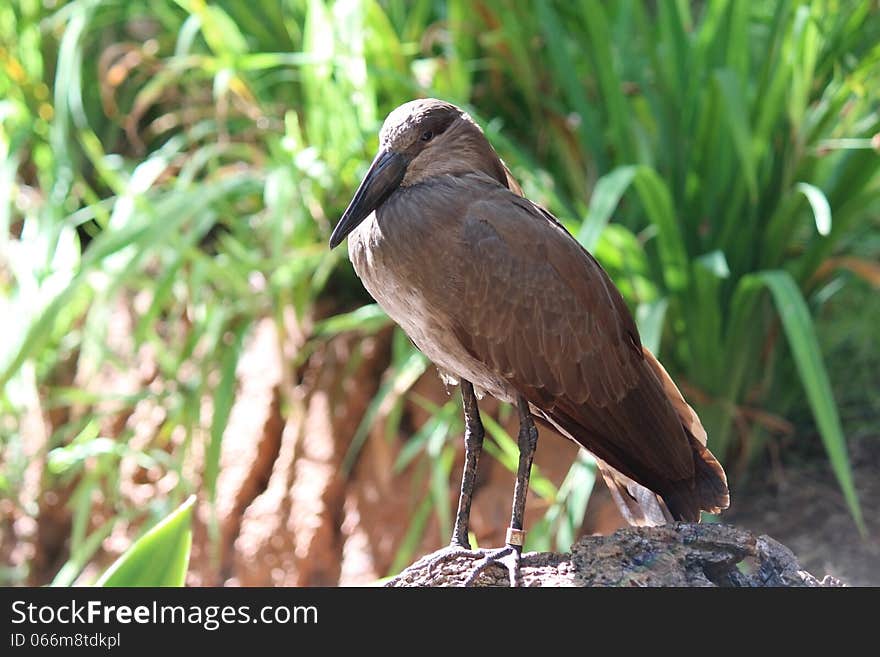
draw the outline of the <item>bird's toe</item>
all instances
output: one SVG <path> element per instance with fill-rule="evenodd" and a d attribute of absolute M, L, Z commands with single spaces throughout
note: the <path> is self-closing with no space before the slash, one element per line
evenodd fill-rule
<path fill-rule="evenodd" d="M 429 575 L 433 575 L 443 570 L 443 566 L 455 563 L 463 558 L 472 560 L 480 556 L 479 551 L 471 550 L 469 546 L 454 543 L 425 556 L 412 566 L 417 567 L 426 568 Z"/>
<path fill-rule="evenodd" d="M 487 551 L 481 551 L 483 555 L 463 584 L 467 587 L 475 585 L 483 573 L 493 566 L 499 565 L 507 570 L 511 587 L 522 587 L 522 578 L 520 566 L 520 549 L 509 544 L 501 548 Z"/>

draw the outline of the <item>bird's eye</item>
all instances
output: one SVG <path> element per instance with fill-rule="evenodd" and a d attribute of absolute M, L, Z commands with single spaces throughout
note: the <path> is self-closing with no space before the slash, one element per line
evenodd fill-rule
<path fill-rule="evenodd" d="M 421 141 L 426 142 L 430 141 L 434 136 L 434 132 L 430 130 L 426 130 L 420 137 Z"/>

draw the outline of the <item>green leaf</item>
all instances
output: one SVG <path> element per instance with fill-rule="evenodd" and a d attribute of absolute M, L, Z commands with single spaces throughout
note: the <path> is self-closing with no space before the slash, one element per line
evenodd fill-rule
<path fill-rule="evenodd" d="M 433 498 L 430 490 L 425 496 L 415 512 L 408 520 L 408 528 L 388 572 L 389 577 L 395 575 L 408 565 L 419 544 L 422 540 L 429 516 L 433 506 Z"/>
<path fill-rule="evenodd" d="M 720 70 L 715 73 L 715 80 L 721 95 L 724 100 L 724 109 L 723 114 L 729 128 L 734 147 L 738 156 L 751 198 L 757 198 L 757 178 L 752 150 L 751 132 L 748 123 L 748 113 L 743 90 L 735 73 L 730 70 Z"/>
<path fill-rule="evenodd" d="M 636 320 L 642 344 L 658 356 L 664 321 L 669 302 L 668 298 L 662 297 L 652 301 L 640 303 L 636 310 Z"/>
<path fill-rule="evenodd" d="M 698 257 L 696 261 L 699 266 L 710 272 L 716 277 L 720 279 L 727 279 L 730 275 L 729 267 L 725 256 L 723 252 L 719 250 L 715 250 L 711 252 Z"/>
<path fill-rule="evenodd" d="M 668 290 L 675 292 L 686 289 L 688 285 L 688 256 L 680 225 L 677 219 L 670 188 L 653 168 L 646 166 L 639 166 L 634 179 L 634 185 L 650 220 L 657 230 L 658 245 L 663 264 L 663 273 Z"/>
<path fill-rule="evenodd" d="M 588 251 L 592 252 L 602 232 L 608 223 L 621 198 L 633 180 L 637 171 L 637 167 L 632 165 L 619 167 L 598 180 L 593 190 L 587 215 L 576 238 Z"/>
<path fill-rule="evenodd" d="M 831 211 L 829 203 L 823 191 L 814 185 L 807 183 L 801 182 L 796 184 L 796 189 L 805 195 L 812 209 L 818 233 L 823 236 L 827 236 L 831 231 Z"/>
<path fill-rule="evenodd" d="M 49 586 L 56 587 L 63 587 L 70 586 L 82 571 L 87 562 L 97 551 L 105 538 L 110 535 L 117 522 L 118 518 L 114 517 L 108 520 L 85 539 L 71 555 L 67 562 L 60 569 Z"/>
<path fill-rule="evenodd" d="M 192 538 L 191 525 L 192 513 L 196 498 L 192 494 L 184 503 L 141 537 L 113 563 L 95 585 L 103 587 L 179 587 L 184 585 L 189 561 Z"/>
<path fill-rule="evenodd" d="M 556 537 L 556 548 L 560 550 L 569 550 L 576 539 L 582 523 L 595 481 L 596 467 L 594 458 L 581 449 L 559 489 L 560 504 L 562 515 Z"/>
<path fill-rule="evenodd" d="M 205 464 L 204 485 L 212 502 L 215 497 L 223 437 L 230 415 L 235 396 L 236 378 L 236 371 L 243 344 L 243 339 L 249 325 L 245 323 L 235 328 L 228 345 L 223 351 L 220 366 L 220 380 L 214 393 L 212 418 L 210 432 L 210 440 L 205 457 Z"/>
<path fill-rule="evenodd" d="M 493 440 L 484 441 L 484 450 L 490 454 L 512 473 L 516 473 L 518 469 L 519 451 L 516 440 L 509 435 L 505 428 L 489 415 L 481 415 L 486 432 Z M 556 486 L 546 477 L 542 474 L 538 465 L 532 465 L 529 485 L 530 491 L 545 500 L 555 500 L 558 493 Z"/>
<path fill-rule="evenodd" d="M 807 305 L 795 281 L 786 270 L 762 271 L 754 275 L 770 290 L 785 332 L 794 360 L 833 470 L 840 485 L 853 518 L 862 533 L 866 531 L 858 498 L 855 489 L 845 439 L 828 377 Z"/>
<path fill-rule="evenodd" d="M 629 108 L 622 90 L 622 82 L 616 61 L 605 5 L 597 0 L 583 0 L 581 4 L 581 18 L 584 26 L 585 42 L 582 46 L 590 54 L 594 72 L 612 137 L 612 142 L 618 152 L 618 161 L 629 162 L 636 162 L 636 149 L 633 138 L 631 121 L 633 114 Z"/>
<path fill-rule="evenodd" d="M 689 329 L 687 336 L 691 348 L 692 366 L 692 376 L 699 385 L 710 388 L 722 375 L 724 364 L 716 355 L 722 353 L 723 311 L 720 300 L 722 282 L 731 275 L 723 252 L 716 250 L 696 258 L 692 272 L 692 301 L 685 310 Z"/>
<path fill-rule="evenodd" d="M 428 360 L 422 353 L 412 349 L 404 358 L 403 362 L 389 375 L 389 379 L 382 384 L 367 409 L 354 435 L 341 465 L 341 470 L 346 477 L 354 466 L 361 448 L 367 438 L 376 418 L 388 400 L 392 400 L 398 398 L 411 388 L 428 367 Z"/>
<path fill-rule="evenodd" d="M 371 334 L 388 325 L 390 320 L 383 310 L 376 304 L 368 304 L 350 312 L 336 315 L 320 321 L 316 323 L 312 332 L 314 336 L 330 336 L 349 331 L 360 331 L 367 334 Z"/>
<path fill-rule="evenodd" d="M 430 489 L 434 508 L 435 508 L 441 535 L 445 537 L 452 535 L 452 513 L 449 496 L 450 478 L 451 469 L 455 455 L 455 450 L 451 445 L 447 445 L 442 450 L 432 455 L 432 464 L 430 478 Z"/>
<path fill-rule="evenodd" d="M 460 429 L 460 421 L 461 407 L 457 396 L 445 404 L 441 409 L 432 405 L 428 407 L 427 402 L 421 402 L 419 397 L 414 395 L 411 399 L 433 415 L 419 430 L 410 437 L 400 450 L 393 466 L 393 472 L 398 473 L 405 469 L 417 455 L 425 451 L 426 446 L 431 444 L 435 435 L 440 435 L 444 440 L 451 431 Z"/>
<path fill-rule="evenodd" d="M 537 26 L 542 30 L 546 45 L 548 58 L 566 100 L 577 114 L 580 120 L 577 130 L 577 134 L 584 149 L 594 153 L 601 168 L 604 156 L 601 144 L 601 130 L 598 129 L 596 111 L 588 96 L 587 91 L 576 67 L 571 65 L 571 52 L 568 48 L 566 31 L 562 21 L 551 3 L 541 2 L 535 4 Z"/>

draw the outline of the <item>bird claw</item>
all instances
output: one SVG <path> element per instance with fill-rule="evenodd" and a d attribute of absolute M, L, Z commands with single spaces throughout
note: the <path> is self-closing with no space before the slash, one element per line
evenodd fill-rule
<path fill-rule="evenodd" d="M 477 561 L 473 570 L 463 582 L 463 586 L 468 587 L 474 586 L 481 575 L 494 565 L 502 566 L 507 570 L 511 587 L 522 587 L 522 581 L 520 569 L 520 555 L 519 548 L 509 545 L 494 549 L 480 549 L 474 550 L 467 546 L 454 543 L 450 545 L 424 557 L 410 568 L 426 568 L 428 575 L 432 576 L 436 574 L 438 568 L 444 564 L 457 560 L 462 557 Z"/>
<path fill-rule="evenodd" d="M 453 543 L 448 546 L 437 551 L 421 559 L 420 562 L 425 563 L 429 575 L 433 576 L 437 568 L 444 563 L 451 561 L 463 556 L 470 558 L 475 558 L 479 555 L 479 551 L 471 550 L 469 545 L 462 545 Z"/>
<path fill-rule="evenodd" d="M 493 565 L 503 566 L 507 570 L 511 588 L 522 587 L 522 579 L 520 567 L 521 553 L 518 547 L 508 545 L 493 550 L 483 551 L 483 557 L 476 565 L 473 571 L 464 582 L 465 587 L 473 586 L 482 574 Z"/>

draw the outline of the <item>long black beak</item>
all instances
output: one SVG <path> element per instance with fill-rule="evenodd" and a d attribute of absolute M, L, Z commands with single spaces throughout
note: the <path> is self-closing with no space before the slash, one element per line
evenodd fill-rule
<path fill-rule="evenodd" d="M 384 202 L 399 186 L 405 175 L 407 162 L 402 155 L 386 150 L 381 150 L 377 155 L 345 212 L 333 231 L 329 243 L 331 249 L 336 247 L 365 219 Z"/>

